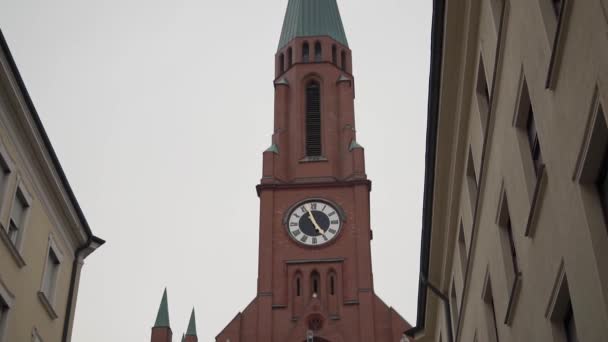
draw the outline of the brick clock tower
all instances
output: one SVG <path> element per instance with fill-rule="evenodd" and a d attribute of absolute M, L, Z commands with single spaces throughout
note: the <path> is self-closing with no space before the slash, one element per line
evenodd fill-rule
<path fill-rule="evenodd" d="M 354 109 L 354 79 L 352 73 L 352 54 L 347 42 L 336 0 L 289 0 L 278 50 L 276 54 L 274 130 L 272 145 L 263 155 L 263 178 L 257 188 L 260 201 L 259 267 L 257 296 L 216 338 L 216 342 L 398 342 L 410 325 L 374 293 L 371 256 L 370 202 L 371 181 L 366 177 L 363 148 L 356 141 Z"/>

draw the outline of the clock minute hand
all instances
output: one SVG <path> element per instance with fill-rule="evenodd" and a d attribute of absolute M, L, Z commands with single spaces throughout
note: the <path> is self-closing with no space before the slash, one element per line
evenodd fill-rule
<path fill-rule="evenodd" d="M 309 218 L 315 227 L 316 230 L 322 235 L 326 234 L 324 233 L 326 232 L 322 229 L 320 227 L 316 221 L 313 214 L 312 213 L 310 209 L 306 208 L 309 214 Z"/>

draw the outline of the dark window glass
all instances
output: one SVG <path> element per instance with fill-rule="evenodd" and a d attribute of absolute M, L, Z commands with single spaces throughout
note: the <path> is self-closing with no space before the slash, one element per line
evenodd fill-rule
<path fill-rule="evenodd" d="M 330 277 L 330 293 L 331 295 L 335 295 L 335 277 L 336 276 L 332 275 Z"/>
<path fill-rule="evenodd" d="M 487 120 L 489 115 L 490 105 L 489 89 L 488 86 L 485 72 L 485 68 L 482 57 L 480 55 L 480 60 L 478 68 L 476 91 L 478 99 L 479 110 L 480 117 L 482 124 L 483 129 L 485 130 L 487 126 Z"/>
<path fill-rule="evenodd" d="M 315 45 L 315 62 L 321 62 L 322 58 L 322 47 L 320 42 L 316 42 Z"/>
<path fill-rule="evenodd" d="M 333 64 L 337 64 L 337 48 L 334 44 L 332 47 L 332 62 Z"/>
<path fill-rule="evenodd" d="M 301 282 L 300 277 L 297 277 L 296 280 L 296 296 L 301 296 Z"/>
<path fill-rule="evenodd" d="M 494 302 L 493 297 L 490 297 L 489 301 L 487 303 L 491 311 L 492 317 L 492 322 L 496 339 L 497 342 L 499 339 L 498 331 L 497 318 Z"/>
<path fill-rule="evenodd" d="M 526 126 L 527 133 L 530 146 L 532 159 L 535 173 L 538 178 L 539 173 L 543 164 L 543 161 L 541 149 L 538 137 L 537 127 L 535 123 L 534 114 L 532 106 L 529 106 L 528 118 Z"/>
<path fill-rule="evenodd" d="M 569 304 L 568 310 L 564 318 L 563 324 L 565 333 L 566 339 L 567 342 L 578 342 L 579 340 L 577 336 L 577 332 L 575 320 L 573 314 L 572 306 L 570 305 Z"/>
<path fill-rule="evenodd" d="M 310 50 L 309 44 L 306 41 L 303 45 L 302 54 L 302 59 L 304 63 L 305 63 L 309 62 Z"/>
<path fill-rule="evenodd" d="M 281 73 L 285 71 L 285 58 L 284 54 L 281 54 L 279 57 L 280 73 L 281 71 Z"/>
<path fill-rule="evenodd" d="M 559 18 L 563 9 L 563 6 L 564 0 L 552 0 L 553 10 L 554 8 L 555 15 Z"/>
<path fill-rule="evenodd" d="M 287 65 L 289 69 L 292 65 L 293 61 L 293 52 L 291 46 L 288 50 L 287 55 Z"/>
<path fill-rule="evenodd" d="M 316 272 L 314 272 L 311 277 L 311 285 L 313 296 L 315 295 L 319 295 L 319 288 L 320 278 L 318 273 Z"/>
<path fill-rule="evenodd" d="M 341 56 L 341 69 L 345 71 L 347 70 L 347 59 L 346 52 L 344 51 L 342 51 Z"/>
<path fill-rule="evenodd" d="M 606 220 L 606 224 L 608 225 L 608 148 L 606 148 L 602 169 L 600 176 L 598 180 L 598 187 L 600 198 L 601 203 Z"/>
<path fill-rule="evenodd" d="M 321 144 L 321 110 L 320 87 L 317 82 L 312 82 L 307 86 L 306 93 L 306 152 L 307 156 L 321 156 L 322 151 Z"/>
<path fill-rule="evenodd" d="M 512 227 L 511 221 L 510 217 L 509 217 L 504 228 L 505 228 L 508 234 L 510 248 L 513 266 L 513 269 L 516 275 L 519 274 L 519 270 L 517 258 L 517 254 L 514 241 L 514 237 Z"/>

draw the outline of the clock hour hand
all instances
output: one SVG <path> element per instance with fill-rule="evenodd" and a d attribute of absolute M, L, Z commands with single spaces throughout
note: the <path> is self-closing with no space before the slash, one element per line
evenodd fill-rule
<path fill-rule="evenodd" d="M 326 234 L 324 233 L 326 232 L 322 229 L 320 227 L 316 221 L 313 214 L 310 209 L 306 208 L 309 214 L 309 218 L 315 227 L 316 231 L 322 235 Z"/>

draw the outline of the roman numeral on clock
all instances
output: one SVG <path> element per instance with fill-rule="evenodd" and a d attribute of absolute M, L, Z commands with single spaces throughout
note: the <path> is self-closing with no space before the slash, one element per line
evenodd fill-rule
<path fill-rule="evenodd" d="M 338 232 L 335 230 L 330 228 L 329 230 L 328 228 L 328 232 L 333 233 L 331 234 L 335 234 Z"/>

